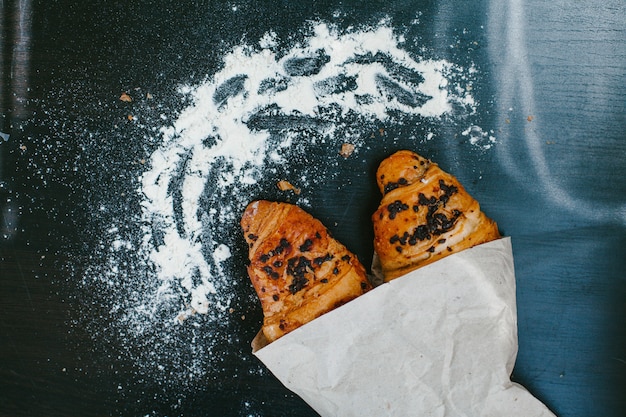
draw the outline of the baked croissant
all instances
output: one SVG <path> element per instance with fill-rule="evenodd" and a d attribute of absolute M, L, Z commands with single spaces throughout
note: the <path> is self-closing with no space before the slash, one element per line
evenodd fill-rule
<path fill-rule="evenodd" d="M 262 331 L 268 343 L 333 309 L 359 296 L 371 288 L 365 269 L 354 254 L 331 236 L 321 222 L 295 205 L 261 200 L 250 203 L 242 216 L 241 223 L 245 239 L 249 247 L 249 259 L 248 274 L 261 302 L 264 318 Z"/>
<path fill-rule="evenodd" d="M 407 150 L 397 152 L 386 159 L 380 164 L 376 174 L 378 186 L 383 196 L 378 209 L 372 216 L 374 231 L 374 249 L 379 261 L 384 281 L 388 281 L 449 255 L 467 248 L 499 238 L 500 236 L 496 223 L 485 215 L 481 210 L 478 202 L 470 196 L 456 178 L 440 169 L 438 165 L 415 153 Z"/>

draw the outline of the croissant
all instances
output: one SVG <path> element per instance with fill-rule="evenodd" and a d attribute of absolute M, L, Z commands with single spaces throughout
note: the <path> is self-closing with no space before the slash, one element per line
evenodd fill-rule
<path fill-rule="evenodd" d="M 496 239 L 500 237 L 497 224 L 482 212 L 478 202 L 471 197 L 455 177 L 445 172 L 435 163 L 411 151 L 403 150 L 395 153 L 382 161 L 376 173 L 377 183 L 383 197 L 377 210 L 372 216 L 374 231 L 374 249 L 379 262 L 384 281 L 388 281 L 454 253 L 470 247 Z"/>
<path fill-rule="evenodd" d="M 260 300 L 264 317 L 262 333 L 265 337 L 265 342 L 269 343 L 327 312 L 357 297 L 371 289 L 365 269 L 356 256 L 331 236 L 321 222 L 303 210 L 292 204 L 259 200 L 248 205 L 241 219 L 241 225 L 249 250 L 248 275 Z"/>

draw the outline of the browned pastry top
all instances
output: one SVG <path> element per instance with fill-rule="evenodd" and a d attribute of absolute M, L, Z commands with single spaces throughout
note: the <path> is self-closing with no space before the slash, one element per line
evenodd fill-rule
<path fill-rule="evenodd" d="M 371 288 L 364 268 L 355 255 L 348 251 L 346 247 L 331 237 L 321 222 L 295 205 L 261 200 L 249 204 L 242 217 L 241 224 L 249 250 L 248 274 L 261 302 L 264 315 L 263 333 L 269 342 L 364 293 Z"/>
<path fill-rule="evenodd" d="M 385 281 L 395 278 L 456 252 L 500 237 L 496 223 L 485 216 L 476 200 L 470 196 L 456 178 L 440 169 L 438 165 L 413 152 L 404 150 L 391 155 L 381 163 L 377 172 L 377 182 L 383 196 L 378 209 L 372 217 L 375 237 L 374 243 L 375 251 L 379 259 Z"/>

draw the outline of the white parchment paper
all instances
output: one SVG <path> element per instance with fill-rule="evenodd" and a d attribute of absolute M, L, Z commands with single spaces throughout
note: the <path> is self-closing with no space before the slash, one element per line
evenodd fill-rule
<path fill-rule="evenodd" d="M 254 353 L 285 386 L 299 395 L 323 417 L 378 416 L 449 416 L 514 417 L 555 416 L 524 388 L 509 380 L 517 355 L 517 326 L 514 270 L 510 239 L 504 238 L 457 253 L 376 288 L 368 293 L 288 334 Z"/>

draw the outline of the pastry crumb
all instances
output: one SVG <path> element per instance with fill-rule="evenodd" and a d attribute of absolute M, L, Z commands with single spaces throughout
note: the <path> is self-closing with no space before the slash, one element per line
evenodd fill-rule
<path fill-rule="evenodd" d="M 347 158 L 353 153 L 355 149 L 355 145 L 353 144 L 347 143 L 343 143 L 341 147 L 341 149 L 339 153 L 342 157 Z"/>
<path fill-rule="evenodd" d="M 285 180 L 280 180 L 277 184 L 278 188 L 282 191 L 286 191 L 290 190 L 294 192 L 296 194 L 300 194 L 301 190 L 293 185 L 289 182 Z"/>
<path fill-rule="evenodd" d="M 120 101 L 127 102 L 132 102 L 132 99 L 130 95 L 129 95 L 125 92 L 124 92 L 120 95 L 119 99 Z"/>

